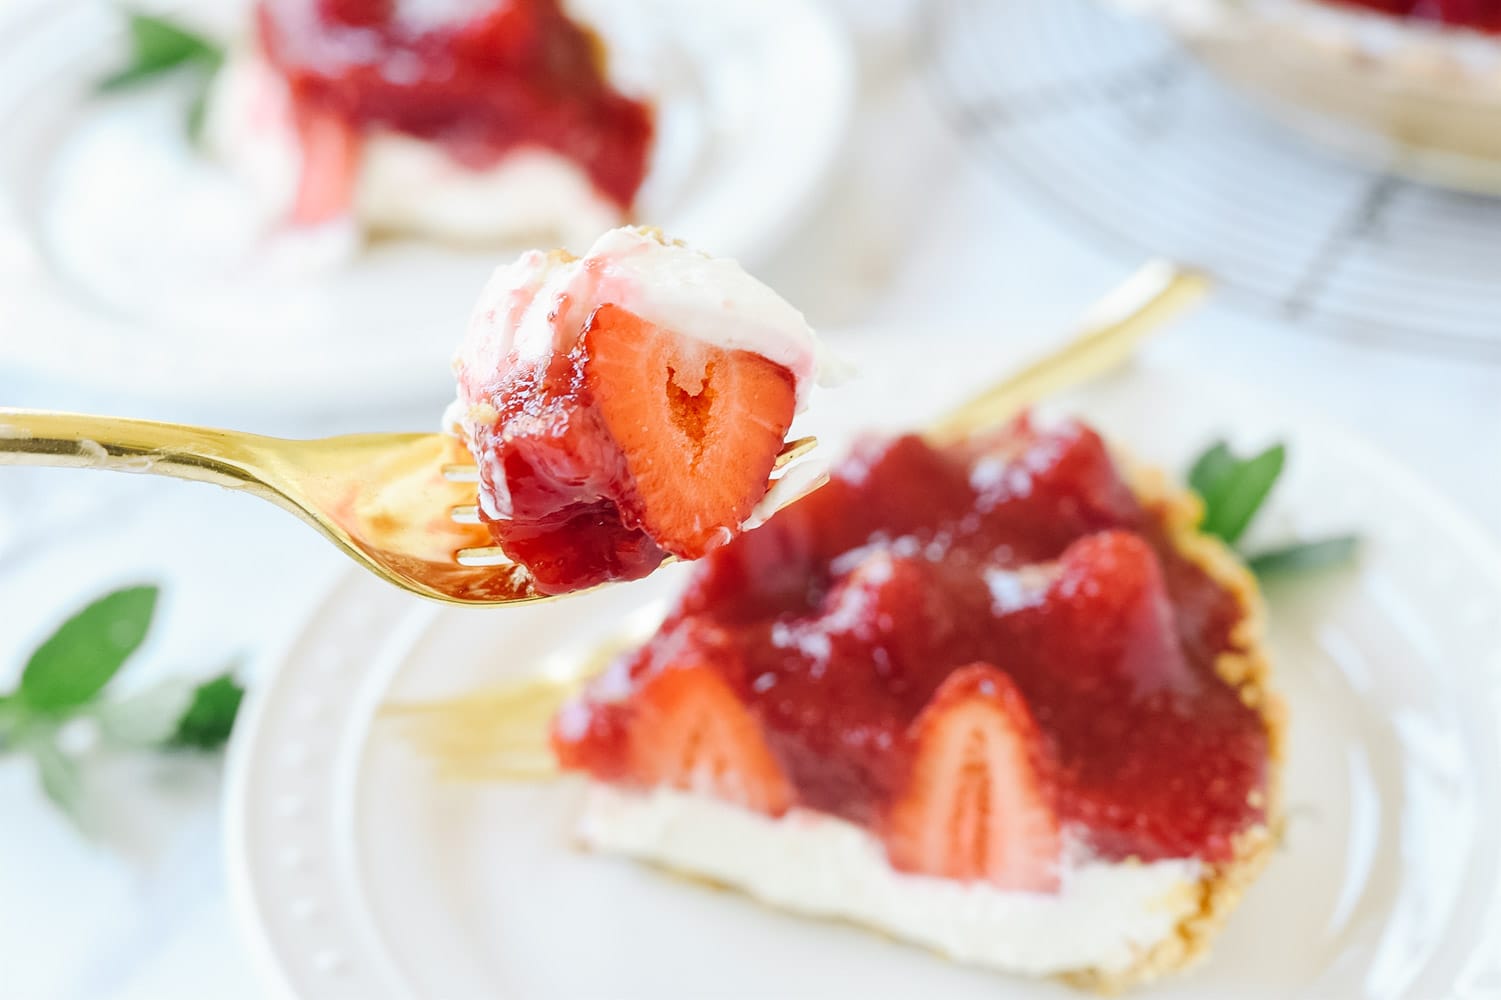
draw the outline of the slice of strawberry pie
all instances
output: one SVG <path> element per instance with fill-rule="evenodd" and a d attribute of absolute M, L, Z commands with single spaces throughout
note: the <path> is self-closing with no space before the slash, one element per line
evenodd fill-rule
<path fill-rule="evenodd" d="M 820 346 L 800 313 L 732 261 L 713 259 L 644 229 L 618 229 L 603 235 L 583 257 L 533 251 L 497 271 L 479 302 L 455 366 L 460 395 L 451 418 L 480 465 L 480 514 L 507 555 L 529 569 L 540 591 L 555 593 L 645 576 L 669 555 L 694 560 L 723 545 L 777 502 L 767 483 L 795 415 L 803 409 L 820 367 Z"/>
<path fill-rule="evenodd" d="M 242 174 L 278 221 L 304 232 L 331 223 L 466 243 L 493 243 L 538 236 L 569 242 L 586 240 L 627 217 L 648 170 L 654 132 L 654 113 L 646 103 L 622 92 L 611 79 L 604 45 L 588 26 L 572 18 L 558 0 L 255 0 L 254 30 L 220 70 L 207 111 L 206 134 L 211 150 Z"/>
<path fill-rule="evenodd" d="M 1282 740 L 1280 703 L 1269 689 L 1255 582 L 1222 545 L 1197 533 L 1198 502 L 1151 475 L 1124 476 L 1095 432 L 1074 422 L 1042 431 L 1025 418 L 985 440 L 939 448 L 916 437 L 864 442 L 825 487 L 705 559 L 655 639 L 614 665 L 556 717 L 552 743 L 562 765 L 591 779 L 580 833 L 586 843 L 729 884 L 791 911 L 856 921 L 967 962 L 1109 989 L 1148 979 L 1194 961 L 1268 857 L 1280 822 L 1278 779 Z"/>

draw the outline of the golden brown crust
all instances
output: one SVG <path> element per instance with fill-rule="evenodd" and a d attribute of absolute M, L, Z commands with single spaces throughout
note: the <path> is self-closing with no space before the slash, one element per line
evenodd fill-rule
<path fill-rule="evenodd" d="M 1238 599 L 1244 615 L 1229 637 L 1235 650 L 1221 655 L 1215 665 L 1220 678 L 1237 689 L 1243 701 L 1260 714 L 1268 736 L 1269 758 L 1264 824 L 1245 830 L 1236 838 L 1233 860 L 1210 868 L 1198 882 L 1199 906 L 1178 925 L 1175 933 L 1140 955 L 1133 964 L 1122 970 L 1086 969 L 1061 976 L 1066 983 L 1110 994 L 1187 968 L 1207 956 L 1211 941 L 1267 862 L 1280 838 L 1283 822 L 1281 784 L 1286 734 L 1286 707 L 1270 682 L 1271 665 L 1266 646 L 1262 598 L 1254 576 L 1226 544 L 1197 530 L 1204 512 L 1199 497 L 1172 484 L 1160 471 L 1124 463 L 1129 481 L 1141 502 L 1156 515 L 1176 550 Z"/>

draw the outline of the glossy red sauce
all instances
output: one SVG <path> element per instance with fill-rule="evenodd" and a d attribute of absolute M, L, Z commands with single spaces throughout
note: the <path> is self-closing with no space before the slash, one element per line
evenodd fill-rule
<path fill-rule="evenodd" d="M 579 349 L 552 355 L 545 365 L 519 365 L 508 368 L 488 394 L 500 407 L 495 423 L 478 430 L 474 444 L 478 454 L 494 456 L 481 464 L 481 494 L 492 498 L 492 506 L 505 506 L 510 516 L 490 523 L 493 536 L 514 560 L 527 566 L 541 591 L 558 594 L 610 581 L 639 579 L 658 567 L 666 556 L 639 525 L 627 525 L 616 500 L 630 488 L 630 475 L 593 402 L 583 372 L 585 356 Z"/>
<path fill-rule="evenodd" d="M 287 78 L 295 109 L 332 115 L 357 133 L 384 128 L 442 145 L 455 160 L 477 169 L 489 167 L 517 148 L 532 146 L 554 151 L 581 165 L 602 195 L 628 209 L 645 175 L 654 125 L 649 107 L 616 91 L 604 77 L 602 52 L 595 37 L 567 17 L 556 0 L 499 0 L 478 16 L 451 26 L 417 29 L 397 16 L 393 0 L 261 0 L 258 7 L 259 34 L 268 59 Z"/>
<path fill-rule="evenodd" d="M 914 750 L 911 725 L 945 677 L 966 664 L 981 660 L 1002 668 L 1020 688 L 1059 766 L 1059 815 L 1103 858 L 1231 858 L 1233 836 L 1264 817 L 1259 794 L 1267 781 L 1268 739 L 1263 721 L 1213 669 L 1241 615 L 1237 601 L 1164 542 L 1157 514 L 1137 503 L 1095 432 L 1074 423 L 1040 433 L 1024 419 L 979 450 L 937 450 L 915 437 L 863 442 L 840 467 L 832 483 L 702 561 L 673 613 L 650 644 L 617 664 L 554 739 L 562 763 L 605 780 L 631 782 L 625 747 L 633 709 L 629 693 L 654 672 L 686 660 L 712 664 L 750 708 L 801 805 L 879 829 L 886 809 L 909 776 Z"/>
<path fill-rule="evenodd" d="M 1325 0 L 1342 5 L 1359 7 L 1387 14 L 1437 22 L 1493 33 L 1501 32 L 1501 0 Z"/>

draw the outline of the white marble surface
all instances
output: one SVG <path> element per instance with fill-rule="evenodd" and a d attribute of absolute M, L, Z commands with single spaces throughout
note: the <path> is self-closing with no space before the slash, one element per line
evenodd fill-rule
<path fill-rule="evenodd" d="M 1130 272 L 1132 262 L 1097 251 L 955 145 L 906 67 L 898 4 L 848 3 L 861 11 L 863 104 L 841 180 L 781 258 L 761 273 L 807 311 L 834 347 L 867 364 L 870 377 L 891 378 L 893 346 L 906 337 L 916 349 L 972 351 L 976 386 L 1063 334 L 1078 309 Z M 27 762 L 0 758 L 0 995 L 19 998 L 95 998 L 258 997 L 264 992 L 237 937 L 224 886 L 213 766 L 106 760 L 96 772 L 96 792 L 116 817 L 109 836 L 94 844 L 78 838 L 39 795 Z M 111 584 L 136 578 L 163 580 L 168 588 L 152 641 L 122 682 L 132 686 L 169 673 L 212 670 L 240 654 L 250 677 L 344 562 L 297 522 L 251 499 L 193 485 L 66 472 L 5 470 L 0 476 L 0 687 L 12 683 L 21 658 L 64 613 Z M 1157 356 L 1263 386 L 1268 407 L 1289 402 L 1316 408 L 1359 430 L 1423 474 L 1490 530 L 1501 531 L 1501 369 L 1365 349 L 1259 321 L 1212 304 L 1147 348 Z M 219 423 L 284 434 L 431 426 L 444 400 L 434 399 L 430 410 L 321 415 L 190 410 L 158 400 L 103 395 L 0 371 L 0 402 Z M 967 386 L 924 389 L 958 397 Z M 0 337 L 46 335 L 0 328 Z"/>

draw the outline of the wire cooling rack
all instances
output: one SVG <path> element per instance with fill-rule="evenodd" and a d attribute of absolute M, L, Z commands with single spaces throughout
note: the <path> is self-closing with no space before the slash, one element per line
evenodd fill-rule
<path fill-rule="evenodd" d="M 1295 321 L 1299 328 L 1385 345 L 1501 363 L 1501 199 L 1442 190 L 1347 162 L 1317 149 L 1245 103 L 1156 26 L 1110 9 L 1098 0 L 928 0 L 921 40 L 921 59 L 932 90 L 952 125 L 993 165 L 1025 180 L 1061 212 L 1076 218 L 1133 258 L 1159 254 L 1210 272 L 1233 299 Z"/>

